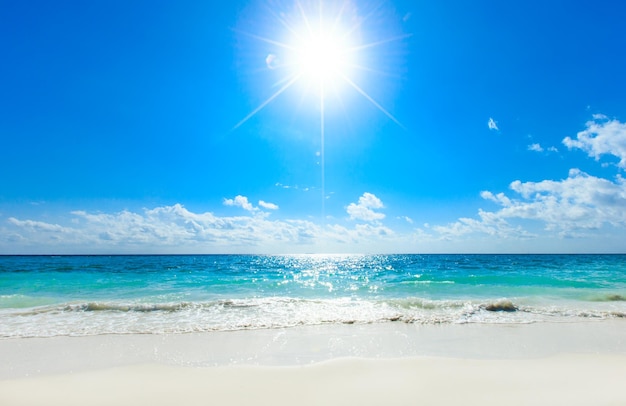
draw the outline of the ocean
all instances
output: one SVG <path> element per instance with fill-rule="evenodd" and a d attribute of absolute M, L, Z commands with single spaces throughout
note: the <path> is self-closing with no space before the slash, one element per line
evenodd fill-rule
<path fill-rule="evenodd" d="M 593 320 L 626 319 L 626 255 L 184 255 L 150 256 L 0 256 L 0 338 L 102 335 L 107 334 L 162 334 L 253 329 L 275 329 L 306 325 L 335 324 L 406 323 L 432 324 L 577 322 Z"/>

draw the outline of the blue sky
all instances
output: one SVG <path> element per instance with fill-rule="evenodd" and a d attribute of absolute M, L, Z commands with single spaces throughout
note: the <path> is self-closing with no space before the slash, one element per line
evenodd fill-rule
<path fill-rule="evenodd" d="M 349 252 L 626 252 L 626 55 L 625 4 L 613 1 L 325 1 L 311 0 L 228 1 L 97 1 L 0 1 L 0 222 L 0 253 L 228 253 Z M 327 41 L 313 51 L 308 40 L 322 37 Z"/>

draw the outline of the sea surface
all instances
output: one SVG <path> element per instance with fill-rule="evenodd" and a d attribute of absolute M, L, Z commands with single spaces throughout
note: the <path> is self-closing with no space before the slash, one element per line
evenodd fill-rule
<path fill-rule="evenodd" d="M 0 256 L 0 338 L 143 333 L 148 334 L 282 328 L 304 325 L 376 323 L 507 323 L 574 322 L 593 320 L 622 319 L 626 326 L 626 255 L 229 255 L 202 255 L 198 256 Z"/>

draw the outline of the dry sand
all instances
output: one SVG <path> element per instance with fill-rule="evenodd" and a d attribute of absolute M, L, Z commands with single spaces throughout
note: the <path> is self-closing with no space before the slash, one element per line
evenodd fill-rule
<path fill-rule="evenodd" d="M 458 404 L 505 405 L 626 405 L 626 323 L 622 320 L 565 324 L 416 326 L 397 323 L 361 326 L 326 326 L 286 329 L 162 336 L 141 335 L 0 340 L 0 405 L 208 405 L 212 404 L 303 405 L 355 404 L 360 405 L 454 405 Z"/>

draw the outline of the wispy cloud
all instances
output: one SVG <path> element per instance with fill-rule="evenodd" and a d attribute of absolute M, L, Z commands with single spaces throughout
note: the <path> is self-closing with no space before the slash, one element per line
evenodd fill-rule
<path fill-rule="evenodd" d="M 495 131 L 499 130 L 499 129 L 496 122 L 493 118 L 490 117 L 487 124 L 489 129 L 491 130 L 495 130 Z"/>
<path fill-rule="evenodd" d="M 527 149 L 530 151 L 536 152 L 540 152 L 555 153 L 559 151 L 556 147 L 552 146 L 545 148 L 540 144 L 538 143 L 535 143 L 528 145 Z"/>
<path fill-rule="evenodd" d="M 385 218 L 385 214 L 373 210 L 376 209 L 382 209 L 384 206 L 381 200 L 373 194 L 366 192 L 359 199 L 358 203 L 351 203 L 347 206 L 346 210 L 352 220 L 361 220 L 371 222 L 379 221 Z"/>
<path fill-rule="evenodd" d="M 278 182 L 274 185 L 277 187 L 284 189 L 290 189 L 301 190 L 307 192 L 312 189 L 314 189 L 312 187 L 308 187 L 304 186 L 304 187 L 297 185 L 286 185 Z"/>
<path fill-rule="evenodd" d="M 278 210 L 279 208 L 279 206 L 273 203 L 266 202 L 262 200 L 259 200 L 258 205 L 266 209 L 271 210 Z"/>
<path fill-rule="evenodd" d="M 622 123 L 617 120 L 610 120 L 605 116 L 600 114 L 596 114 L 591 121 L 586 122 L 586 129 L 578 133 L 575 140 L 567 136 L 562 142 L 570 149 L 578 148 L 586 152 L 589 156 L 599 160 L 601 156 L 606 155 L 616 156 L 619 160 L 618 166 L 626 170 L 626 123 Z"/>

